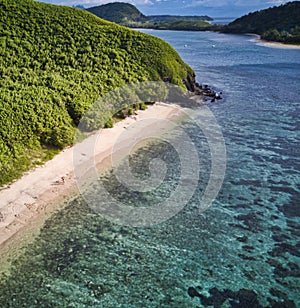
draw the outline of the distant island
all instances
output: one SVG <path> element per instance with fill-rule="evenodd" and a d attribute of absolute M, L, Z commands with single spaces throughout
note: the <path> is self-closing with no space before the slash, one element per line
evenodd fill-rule
<path fill-rule="evenodd" d="M 203 16 L 190 16 L 168 15 L 156 15 L 146 16 L 139 11 L 134 5 L 128 3 L 116 2 L 106 4 L 89 8 L 87 10 L 92 13 L 103 19 L 125 26 L 133 28 L 146 28 L 157 29 L 180 30 L 186 30 L 195 31 L 204 30 L 211 26 L 209 22 L 213 20 L 211 17 L 205 15 Z"/>
<path fill-rule="evenodd" d="M 200 31 L 216 31 L 226 33 L 251 33 L 260 35 L 263 40 L 280 42 L 288 44 L 300 44 L 300 1 L 294 1 L 280 6 L 254 12 L 237 19 L 227 25 L 214 25 L 209 23 L 214 19 L 208 16 L 187 16 L 159 15 L 145 16 L 133 5 L 126 3 L 116 2 L 94 7 L 87 9 L 91 12 L 100 17 L 127 27 L 138 28 L 147 28 L 163 30 L 177 30 Z"/>

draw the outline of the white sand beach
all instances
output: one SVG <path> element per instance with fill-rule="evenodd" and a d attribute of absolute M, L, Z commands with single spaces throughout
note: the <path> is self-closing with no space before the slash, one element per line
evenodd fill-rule
<path fill-rule="evenodd" d="M 74 147 L 68 147 L 45 164 L 26 173 L 18 180 L 0 191 L 0 254 L 4 255 L 19 251 L 26 242 L 33 237 L 32 233 L 37 233 L 45 220 L 55 211 L 62 207 L 64 202 L 79 194 L 74 171 L 73 155 Z M 117 142 L 120 135 L 135 122 L 147 119 L 167 120 L 180 114 L 180 107 L 173 105 L 168 105 L 161 103 L 156 103 L 144 111 L 137 111 L 136 115 L 125 119 L 115 124 L 114 128 L 101 130 L 101 143 L 97 143 L 97 146 L 89 157 L 84 157 L 83 163 L 91 159 L 100 167 L 100 170 L 110 167 L 110 161 L 106 159 Z M 140 131 L 132 132 L 139 135 Z M 82 142 L 87 142 L 91 136 Z M 153 123 L 153 130 L 157 129 Z"/>
<path fill-rule="evenodd" d="M 266 41 L 266 40 L 261 39 L 260 35 L 249 33 L 247 35 L 255 37 L 250 41 L 252 41 L 259 45 L 268 47 L 272 48 L 287 49 L 300 49 L 300 45 L 286 44 L 281 43 L 277 42 Z"/>

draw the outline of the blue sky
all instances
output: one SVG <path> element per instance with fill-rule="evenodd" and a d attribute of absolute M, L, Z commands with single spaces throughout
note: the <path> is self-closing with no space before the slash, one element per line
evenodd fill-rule
<path fill-rule="evenodd" d="M 85 7 L 89 7 L 104 4 L 111 2 L 127 2 L 134 5 L 146 15 L 157 14 L 166 14 L 189 15 L 208 15 L 212 17 L 238 17 L 248 13 L 254 11 L 280 5 L 289 2 L 285 0 L 118 0 L 63 0 L 39 0 L 41 1 L 54 4 L 67 5 L 71 6 L 76 5 L 82 5 Z"/>

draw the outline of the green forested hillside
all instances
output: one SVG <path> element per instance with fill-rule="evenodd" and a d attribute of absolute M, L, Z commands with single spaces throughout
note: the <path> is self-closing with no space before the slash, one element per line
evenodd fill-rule
<path fill-rule="evenodd" d="M 76 126 L 87 109 L 99 96 L 113 88 L 138 81 L 151 80 L 160 80 L 166 76 L 174 83 L 180 84 L 192 71 L 169 45 L 160 39 L 107 22 L 83 10 L 41 3 L 30 0 L 0 0 L 0 169 L 0 185 L 15 178 L 33 165 L 49 157 L 54 151 L 72 143 Z"/>
<path fill-rule="evenodd" d="M 288 43 L 300 44 L 300 1 L 294 1 L 278 7 L 275 7 L 251 13 L 247 15 L 237 19 L 223 28 L 221 32 L 238 33 L 255 33 L 261 35 L 262 38 L 267 40 Z"/>

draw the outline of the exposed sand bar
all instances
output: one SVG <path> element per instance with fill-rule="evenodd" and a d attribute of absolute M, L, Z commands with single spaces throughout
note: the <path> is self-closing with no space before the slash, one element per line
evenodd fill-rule
<path fill-rule="evenodd" d="M 30 230 L 35 230 L 42 226 L 44 221 L 56 210 L 62 206 L 63 202 L 79 194 L 75 177 L 73 159 L 74 147 L 69 147 L 56 156 L 51 160 L 27 173 L 8 187 L 0 191 L 0 254 L 4 255 L 13 250 L 19 250 L 19 247 L 27 241 L 25 236 L 32 238 Z M 99 134 L 101 141 L 97 143 L 95 149 L 84 154 L 83 165 L 91 159 L 101 169 L 109 168 L 111 163 L 108 158 L 115 146 L 116 142 L 120 143 L 119 137 L 128 128 L 138 121 L 152 119 L 165 120 L 177 117 L 181 114 L 180 107 L 173 105 L 168 105 L 161 103 L 157 103 L 144 111 L 138 111 L 136 115 L 125 119 L 119 122 L 111 129 L 105 129 Z M 88 143 L 94 136 L 92 135 L 81 143 Z M 149 129 L 158 129 L 154 123 Z M 126 140 L 122 140 L 125 148 L 127 143 Z M 132 135 L 142 133 L 131 131 Z M 117 149 L 120 150 L 119 144 Z"/>

